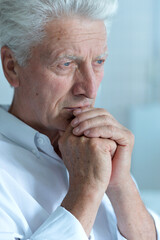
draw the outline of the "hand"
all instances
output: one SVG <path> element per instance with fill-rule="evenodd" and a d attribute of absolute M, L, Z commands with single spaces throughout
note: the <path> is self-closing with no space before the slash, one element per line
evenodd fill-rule
<path fill-rule="evenodd" d="M 84 188 L 88 191 L 96 190 L 101 191 L 104 193 L 108 185 L 110 179 L 111 173 L 111 159 L 115 153 L 116 147 L 115 142 L 108 139 L 94 138 L 89 138 L 84 136 L 78 137 L 72 134 L 73 129 L 70 125 L 66 131 L 61 137 L 58 142 L 60 151 L 64 162 L 69 172 L 70 178 L 70 188 L 76 190 L 74 189 L 80 188 L 84 189 Z"/>
<path fill-rule="evenodd" d="M 156 239 L 156 232 L 154 222 L 152 218 L 146 209 L 141 199 L 138 191 L 132 178 L 130 174 L 131 156 L 134 143 L 134 139 L 133 135 L 129 130 L 125 128 L 114 119 L 106 110 L 102 109 L 86 108 L 74 110 L 74 115 L 77 117 L 70 123 L 74 127 L 73 131 L 74 135 L 79 136 L 83 135 L 91 138 L 95 138 L 110 139 L 117 143 L 117 148 L 115 153 L 112 157 L 112 172 L 109 184 L 107 190 L 107 194 L 110 199 L 116 215 L 118 227 L 122 235 L 127 239 Z M 76 130 L 77 126 L 79 129 L 78 133 Z M 79 110 L 81 112 L 76 112 Z"/>
<path fill-rule="evenodd" d="M 83 135 L 89 138 L 93 138 L 108 139 L 115 141 L 117 145 L 117 149 L 112 159 L 112 172 L 110 180 L 109 187 L 120 185 L 124 184 L 130 176 L 131 156 L 134 143 L 134 138 L 133 134 L 114 119 L 112 115 L 108 113 L 105 109 L 85 108 L 81 108 L 83 109 L 78 109 L 73 112 L 75 116 L 71 123 L 72 127 L 74 127 L 73 132 L 74 136 L 81 136 Z"/>
<path fill-rule="evenodd" d="M 97 213 L 100 204 L 109 182 L 111 174 L 111 159 L 115 153 L 116 147 L 115 142 L 107 139 L 93 138 L 88 138 L 84 136 L 78 137 L 72 134 L 73 129 L 70 125 L 66 131 L 61 137 L 58 142 L 60 151 L 64 162 L 69 172 L 69 177 L 70 181 L 69 190 L 61 205 L 73 214 L 81 223 L 88 237 L 93 226 Z"/>

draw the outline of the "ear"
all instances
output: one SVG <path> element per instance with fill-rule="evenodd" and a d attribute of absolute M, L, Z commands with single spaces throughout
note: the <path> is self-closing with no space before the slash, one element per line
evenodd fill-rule
<path fill-rule="evenodd" d="M 15 59 L 13 54 L 11 50 L 7 46 L 3 46 L 1 49 L 1 57 L 2 65 L 4 73 L 4 74 L 10 85 L 16 88 L 19 86 L 19 66 L 16 60 Z"/>

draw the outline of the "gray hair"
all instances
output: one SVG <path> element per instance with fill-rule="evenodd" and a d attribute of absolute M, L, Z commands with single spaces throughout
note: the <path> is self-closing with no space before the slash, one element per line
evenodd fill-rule
<path fill-rule="evenodd" d="M 42 41 L 45 35 L 45 24 L 56 18 L 59 18 L 65 16 L 80 16 L 95 20 L 103 20 L 106 26 L 107 32 L 109 28 L 111 16 L 115 13 L 118 4 L 118 0 L 0 0 L 0 49 L 4 46 L 8 46 L 12 51 L 18 63 L 22 66 L 24 66 L 31 55 L 31 48 L 37 44 Z"/>

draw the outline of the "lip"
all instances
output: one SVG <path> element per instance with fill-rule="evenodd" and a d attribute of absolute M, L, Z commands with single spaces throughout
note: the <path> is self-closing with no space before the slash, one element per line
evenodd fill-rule
<path fill-rule="evenodd" d="M 84 107 L 82 108 L 86 107 L 90 107 L 91 105 L 92 104 L 89 104 L 80 106 L 72 107 L 66 107 L 63 109 L 69 110 L 73 110 L 71 111 Z"/>
<path fill-rule="evenodd" d="M 67 108 L 64 109 L 68 110 L 75 110 L 80 108 L 82 107 L 71 107 Z"/>

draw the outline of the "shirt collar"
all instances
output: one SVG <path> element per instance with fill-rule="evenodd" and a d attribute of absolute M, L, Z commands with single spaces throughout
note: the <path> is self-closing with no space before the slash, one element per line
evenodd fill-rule
<path fill-rule="evenodd" d="M 32 128 L 26 124 L 22 121 L 17 118 L 13 115 L 8 112 L 9 106 L 0 106 L 0 133 L 9 139 L 21 146 L 31 151 L 34 148 L 36 148 L 35 141 L 34 141 L 37 131 Z"/>
<path fill-rule="evenodd" d="M 38 157 L 40 156 L 39 152 L 40 150 L 44 152 L 50 156 L 51 157 L 57 160 L 62 162 L 62 160 L 57 154 L 54 150 L 54 149 L 48 137 L 32 128 L 16 117 L 8 112 L 9 106 L 4 106 L 0 105 L 0 133 L 6 137 L 7 138 L 19 145 L 32 152 Z"/>

